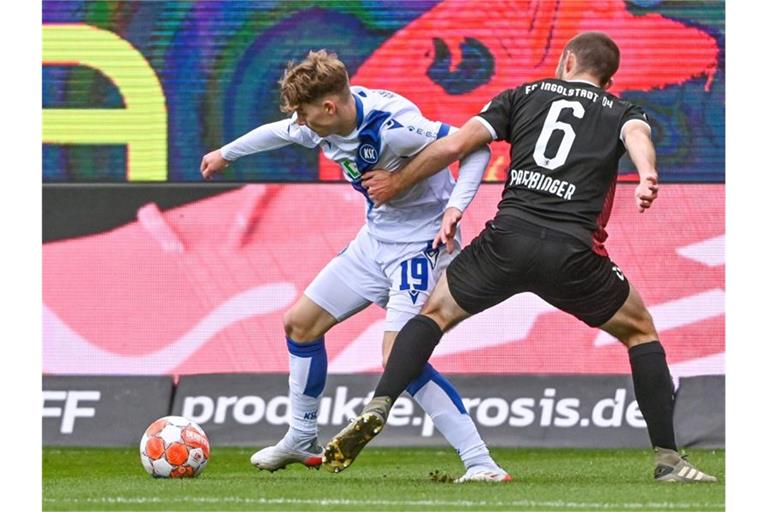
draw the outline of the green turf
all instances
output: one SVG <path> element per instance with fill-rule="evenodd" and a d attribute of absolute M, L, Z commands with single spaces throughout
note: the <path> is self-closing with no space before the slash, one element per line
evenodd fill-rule
<path fill-rule="evenodd" d="M 508 484 L 475 483 L 460 485 L 432 481 L 430 473 L 436 471 L 458 477 L 463 469 L 454 452 L 443 449 L 367 449 L 351 468 L 337 475 L 296 466 L 274 473 L 260 472 L 252 468 L 248 461 L 252 449 L 218 448 L 214 450 L 208 466 L 198 478 L 190 480 L 164 480 L 151 478 L 143 471 L 136 449 L 46 448 L 43 452 L 43 510 L 54 510 L 413 510 L 666 510 L 724 510 L 724 478 L 725 452 L 721 450 L 689 450 L 689 461 L 720 478 L 717 484 L 675 484 L 654 482 L 652 478 L 652 456 L 649 450 L 493 449 L 494 456 L 515 478 Z"/>

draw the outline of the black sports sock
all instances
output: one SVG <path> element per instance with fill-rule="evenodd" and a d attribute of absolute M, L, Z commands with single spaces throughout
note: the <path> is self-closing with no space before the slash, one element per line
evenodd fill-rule
<path fill-rule="evenodd" d="M 388 396 L 394 402 L 405 389 L 412 380 L 419 376 L 428 360 L 443 334 L 439 326 L 429 317 L 422 315 L 417 315 L 407 322 L 396 338 L 384 372 L 375 391 L 374 396 Z"/>
<path fill-rule="evenodd" d="M 629 355 L 636 399 L 647 425 L 652 446 L 677 450 L 675 440 L 673 423 L 674 397 L 674 391 L 673 384 L 665 356 L 665 352 L 659 341 L 654 341 L 638 345 L 629 349 Z"/>

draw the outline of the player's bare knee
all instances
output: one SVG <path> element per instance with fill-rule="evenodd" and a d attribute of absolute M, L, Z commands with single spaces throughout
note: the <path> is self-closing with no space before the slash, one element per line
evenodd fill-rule
<path fill-rule="evenodd" d="M 382 367 L 385 368 L 388 361 L 389 356 L 393 348 L 397 335 L 399 331 L 387 331 L 384 333 L 384 337 L 382 345 Z"/>
<path fill-rule="evenodd" d="M 651 336 L 639 335 L 631 338 L 627 340 L 624 344 L 628 350 L 636 346 L 655 341 L 658 341 L 657 337 Z"/>
<path fill-rule="evenodd" d="M 296 325 L 294 321 L 294 317 L 290 309 L 284 313 L 282 318 L 284 331 L 286 336 L 292 339 L 294 335 L 296 335 L 298 330 Z"/>
<path fill-rule="evenodd" d="M 628 348 L 655 340 L 658 340 L 658 335 L 655 329 L 652 318 L 647 309 L 643 308 L 643 310 L 632 316 L 627 318 L 622 327 L 621 332 L 620 341 Z"/>
<path fill-rule="evenodd" d="M 429 303 L 422 309 L 421 314 L 430 318 L 437 323 L 441 330 L 445 333 L 470 315 L 464 311 L 452 301 L 443 301 L 441 302 L 436 302 L 430 305 Z"/>
<path fill-rule="evenodd" d="M 386 365 L 388 361 L 389 355 L 391 351 L 392 350 L 387 350 L 387 346 L 384 346 L 382 352 L 382 357 L 381 362 L 382 368 L 386 368 Z"/>
<path fill-rule="evenodd" d="M 445 304 L 440 301 L 434 300 L 428 300 L 421 310 L 420 314 L 428 317 L 436 323 L 444 332 L 451 321 L 451 317 L 449 308 L 447 308 Z"/>
<path fill-rule="evenodd" d="M 654 324 L 653 319 L 650 313 L 647 309 L 643 308 L 638 321 L 638 330 L 642 332 L 645 335 L 653 336 L 658 338 L 655 328 Z"/>
<path fill-rule="evenodd" d="M 440 308 L 434 308 L 432 309 L 423 309 L 420 314 L 429 318 L 435 322 L 439 326 L 442 331 L 445 331 L 446 327 L 450 321 Z"/>
<path fill-rule="evenodd" d="M 653 336 L 657 337 L 652 317 L 648 309 L 641 305 L 640 307 L 634 309 L 629 319 L 633 333 L 640 337 L 644 337 Z"/>
<path fill-rule="evenodd" d="M 292 340 L 298 343 L 309 342 L 314 340 L 319 336 L 312 332 L 313 330 L 311 325 L 307 325 L 301 321 L 299 316 L 290 308 L 283 316 L 283 324 L 285 335 Z"/>

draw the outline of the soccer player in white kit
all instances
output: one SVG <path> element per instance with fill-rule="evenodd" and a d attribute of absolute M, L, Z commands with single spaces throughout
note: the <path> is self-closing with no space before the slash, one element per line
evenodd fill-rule
<path fill-rule="evenodd" d="M 362 175 L 373 168 L 397 171 L 428 144 L 448 134 L 453 127 L 424 118 L 413 103 L 393 92 L 350 86 L 344 64 L 335 55 L 322 51 L 310 52 L 300 64 L 289 64 L 281 80 L 281 110 L 293 114 L 290 118 L 259 127 L 203 157 L 200 172 L 206 180 L 226 167 L 229 162 L 250 154 L 296 144 L 309 148 L 320 147 L 325 156 L 339 164 L 347 181 L 365 197 L 366 222 L 352 242 L 325 266 L 283 318 L 289 356 L 290 428 L 282 440 L 253 454 L 250 462 L 258 468 L 273 471 L 295 462 L 311 467 L 321 465 L 322 448 L 318 443 L 317 413 L 326 379 L 328 365 L 323 336 L 331 327 L 374 303 L 386 309 L 383 351 L 385 363 L 397 333 L 408 320 L 418 313 L 445 267 L 455 257 L 454 242 L 461 243 L 457 223 L 476 192 L 491 153 L 485 147 L 467 156 L 461 163 L 457 182 L 447 168 L 419 183 L 385 205 L 375 207 L 362 184 Z M 508 481 L 512 478 L 495 463 L 453 385 L 428 363 L 407 389 L 461 457 L 467 471 L 458 481 Z"/>

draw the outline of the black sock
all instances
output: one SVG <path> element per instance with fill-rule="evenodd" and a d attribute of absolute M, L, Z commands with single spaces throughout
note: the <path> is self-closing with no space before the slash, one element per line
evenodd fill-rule
<path fill-rule="evenodd" d="M 431 318 L 421 315 L 417 315 L 407 322 L 396 338 L 384 372 L 375 391 L 373 396 L 388 396 L 394 402 L 406 388 L 412 380 L 419 376 L 443 334 L 442 330 Z"/>
<path fill-rule="evenodd" d="M 629 354 L 634 386 L 635 396 L 648 428 L 652 446 L 676 450 L 673 422 L 674 398 L 674 391 L 673 384 L 665 356 L 665 352 L 659 340 L 634 346 L 629 349 Z"/>

